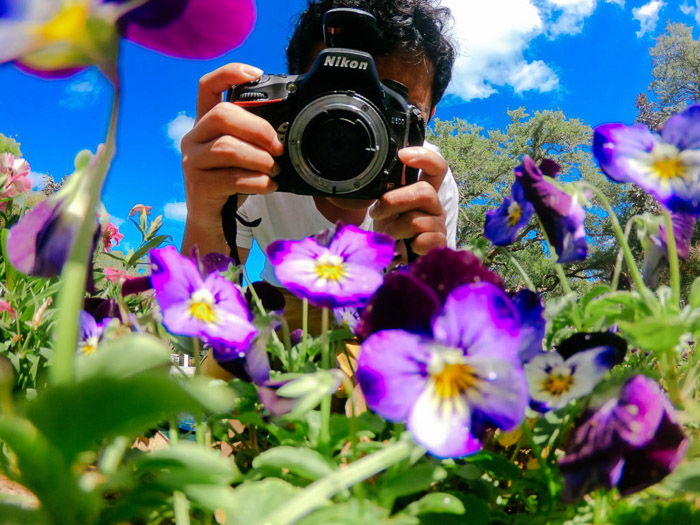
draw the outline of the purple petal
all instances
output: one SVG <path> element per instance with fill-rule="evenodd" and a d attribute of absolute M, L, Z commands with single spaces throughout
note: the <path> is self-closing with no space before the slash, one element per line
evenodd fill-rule
<path fill-rule="evenodd" d="M 228 270 L 230 264 L 235 264 L 234 259 L 223 254 L 214 252 L 210 252 L 200 259 L 205 275 L 214 272 L 224 272 Z"/>
<path fill-rule="evenodd" d="M 533 205 L 542 223 L 548 238 L 557 253 L 559 263 L 570 262 L 586 259 L 587 248 L 583 224 L 585 217 L 585 213 L 582 207 L 568 194 L 560 190 L 546 180 L 531 158 L 525 156 L 522 166 L 516 169 L 516 175 L 522 184 L 526 197 Z"/>
<path fill-rule="evenodd" d="M 603 172 L 614 182 L 629 182 L 635 180 L 636 172 L 631 170 L 629 164 L 629 159 L 635 159 L 643 156 L 653 150 L 659 138 L 642 125 L 626 126 L 622 124 L 614 123 L 596 127 L 594 131 L 593 146 L 593 152 Z"/>
<path fill-rule="evenodd" d="M 58 207 L 58 203 L 51 203 L 48 199 L 39 203 L 31 209 L 10 229 L 7 242 L 8 258 L 15 268 L 26 274 L 32 274 L 35 268 L 37 254 L 36 249 L 37 237 L 41 231 L 53 217 Z"/>
<path fill-rule="evenodd" d="M 96 297 L 89 298 L 85 298 L 84 303 L 84 310 L 95 318 L 96 322 L 100 322 L 107 318 L 116 318 L 122 320 L 118 302 L 114 299 L 108 299 Z"/>
<path fill-rule="evenodd" d="M 121 294 L 125 297 L 131 295 L 141 293 L 153 289 L 150 276 L 146 276 L 142 277 L 136 277 L 127 279 L 122 283 Z"/>
<path fill-rule="evenodd" d="M 369 407 L 386 419 L 393 421 L 404 421 L 408 416 L 414 404 L 426 387 L 427 379 L 427 365 L 430 359 L 430 351 L 419 336 L 399 330 L 385 330 L 372 335 L 364 342 L 358 359 L 357 378 Z"/>
<path fill-rule="evenodd" d="M 118 22 L 126 38 L 146 47 L 168 55 L 185 58 L 214 58 L 240 45 L 252 31 L 256 17 L 255 2 L 252 0 L 178 0 L 150 0 L 146 5 L 127 14 Z"/>
<path fill-rule="evenodd" d="M 474 415 L 484 422 L 505 430 L 511 429 L 517 425 L 523 420 L 528 400 L 528 387 L 526 378 L 519 362 L 507 359 L 491 358 L 484 355 L 468 359 L 468 364 L 473 367 L 480 380 L 477 387 L 466 392 L 467 399 Z"/>
<path fill-rule="evenodd" d="M 645 446 L 654 436 L 659 426 L 666 409 L 666 398 L 657 383 L 643 375 L 637 375 L 632 378 L 623 386 L 615 413 L 618 425 L 618 433 L 624 441 L 635 447 Z"/>
<path fill-rule="evenodd" d="M 552 159 L 546 158 L 540 162 L 539 166 L 540 170 L 544 175 L 549 177 L 554 178 L 558 175 L 561 170 L 561 165 Z"/>
<path fill-rule="evenodd" d="M 533 291 L 527 289 L 523 289 L 514 295 L 512 299 L 515 306 L 519 314 L 521 325 L 521 340 L 519 348 L 519 355 L 521 362 L 527 362 L 542 351 L 542 342 L 544 338 L 546 326 L 546 322 L 543 316 L 544 312 L 544 305 L 541 297 Z"/>
<path fill-rule="evenodd" d="M 86 67 L 76 67 L 51 70 L 45 70 L 37 69 L 20 61 L 17 61 L 13 63 L 17 68 L 26 73 L 45 79 L 61 79 L 70 77 L 86 69 Z"/>
<path fill-rule="evenodd" d="M 394 329 L 400 329 L 419 334 L 432 334 L 431 323 L 433 317 L 439 310 L 441 305 L 437 294 L 426 284 L 410 273 L 403 271 L 396 271 L 387 275 L 382 285 L 375 293 L 367 306 L 362 312 L 359 324 L 355 331 L 356 335 L 361 339 L 365 339 L 372 334 L 381 330 Z"/>
<path fill-rule="evenodd" d="M 516 239 L 519 230 L 527 224 L 531 218 L 534 212 L 533 206 L 526 200 L 523 188 L 520 183 L 516 180 L 512 186 L 511 191 L 511 198 L 506 197 L 502 205 L 498 208 L 487 212 L 485 221 L 484 234 L 494 245 L 501 246 L 512 244 Z"/>
<path fill-rule="evenodd" d="M 85 341 L 93 337 L 100 337 L 102 331 L 98 328 L 98 324 L 93 316 L 87 312 L 81 309 L 79 317 L 80 335 L 80 341 Z"/>
<path fill-rule="evenodd" d="M 415 402 L 407 422 L 407 427 L 418 443 L 427 449 L 429 453 L 440 458 L 454 458 L 461 457 L 478 452 L 481 448 L 481 442 L 470 433 L 471 415 L 468 407 L 464 406 L 462 410 L 456 409 L 454 405 L 448 408 L 444 406 L 444 402 L 427 389 Z"/>
<path fill-rule="evenodd" d="M 173 305 L 189 300 L 193 292 L 203 287 L 204 282 L 193 261 L 186 257 L 181 255 L 174 246 L 167 246 L 163 248 L 151 250 L 149 254 L 153 266 L 150 281 L 156 292 L 156 298 L 161 308 L 164 312 Z"/>
<path fill-rule="evenodd" d="M 687 259 L 689 255 L 690 247 L 692 238 L 697 220 L 698 218 L 690 214 L 680 213 L 672 213 L 672 224 L 676 246 L 679 257 Z M 667 251 L 667 235 L 665 226 L 663 223 L 659 229 L 659 236 L 652 236 L 652 240 L 665 254 Z"/>
<path fill-rule="evenodd" d="M 679 150 L 692 149 L 700 149 L 700 105 L 695 104 L 689 107 L 682 112 L 671 116 L 666 122 L 663 128 L 662 137 L 665 142 L 675 145 Z"/>
<path fill-rule="evenodd" d="M 329 248 L 332 253 L 339 255 L 350 264 L 355 264 L 381 271 L 389 265 L 394 258 L 394 252 L 396 241 L 388 235 L 366 231 L 352 225 L 348 225 L 339 230 L 330 242 Z"/>
<path fill-rule="evenodd" d="M 461 348 L 469 356 L 502 357 L 506 359 L 518 360 L 517 356 L 520 342 L 520 321 L 518 313 L 510 298 L 501 290 L 492 283 L 482 283 L 465 285 L 453 291 L 448 297 L 442 311 L 433 321 L 433 332 L 436 340 L 449 347 Z"/>
<path fill-rule="evenodd" d="M 556 350 L 564 359 L 568 359 L 577 353 L 599 347 L 605 347 L 609 350 L 602 354 L 598 358 L 602 365 L 608 368 L 621 363 L 624 359 L 627 349 L 627 344 L 626 340 L 608 331 L 604 332 L 580 332 L 571 336 L 557 345 Z"/>
<path fill-rule="evenodd" d="M 451 291 L 465 284 L 484 282 L 489 282 L 501 288 L 505 288 L 503 281 L 497 274 L 487 269 L 475 255 L 465 250 L 455 250 L 444 247 L 432 249 L 426 254 L 418 258 L 410 267 L 410 271 L 435 291 L 443 304 Z"/>

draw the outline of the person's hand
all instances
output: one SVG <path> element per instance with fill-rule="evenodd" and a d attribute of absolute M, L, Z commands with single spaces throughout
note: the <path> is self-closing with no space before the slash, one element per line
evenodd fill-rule
<path fill-rule="evenodd" d="M 196 122 L 192 130 L 184 136 L 181 145 L 186 197 L 188 212 L 188 223 L 204 227 L 220 227 L 221 211 L 229 196 L 235 194 L 266 194 L 275 191 L 277 185 L 272 178 L 279 170 L 274 157 L 283 154 L 283 148 L 273 127 L 265 120 L 232 103 L 221 102 L 221 93 L 233 85 L 242 84 L 258 78 L 263 72 L 247 64 L 231 63 L 202 77 L 199 84 Z"/>
<path fill-rule="evenodd" d="M 399 159 L 407 166 L 421 169 L 418 182 L 384 193 L 370 209 L 370 215 L 374 220 L 376 230 L 387 234 L 398 240 L 411 238 L 411 248 L 418 255 L 424 254 L 433 248 L 447 245 L 445 212 L 438 198 L 438 190 L 448 170 L 448 164 L 440 154 L 424 147 L 409 147 L 398 151 Z"/>

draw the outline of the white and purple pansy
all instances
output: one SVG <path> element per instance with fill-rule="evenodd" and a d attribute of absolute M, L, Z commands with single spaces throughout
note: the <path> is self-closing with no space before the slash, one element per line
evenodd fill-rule
<path fill-rule="evenodd" d="M 608 332 L 579 333 L 569 338 L 557 347 L 557 351 L 549 352 L 541 352 L 525 364 L 525 371 L 528 381 L 532 408 L 542 412 L 562 408 L 571 401 L 589 394 L 613 366 L 621 362 L 626 351 L 627 345 L 624 339 Z"/>
<path fill-rule="evenodd" d="M 547 158 L 538 166 L 530 157 L 525 156 L 521 165 L 515 169 L 516 179 L 522 186 L 526 198 L 533 206 L 544 228 L 548 238 L 558 256 L 557 262 L 561 263 L 585 260 L 587 253 L 587 246 L 584 227 L 585 212 L 579 203 L 572 196 L 558 188 L 546 179 L 545 175 L 554 176 L 559 168 L 557 164 Z"/>
<path fill-rule="evenodd" d="M 363 306 L 382 283 L 384 269 L 393 261 L 395 240 L 386 235 L 366 231 L 351 225 L 346 226 L 339 223 L 335 228 L 327 232 L 300 240 L 281 240 L 271 243 L 267 249 L 267 255 L 281 284 L 300 297 L 308 299 L 313 305 L 332 308 L 347 306 Z"/>
<path fill-rule="evenodd" d="M 611 180 L 622 183 L 633 182 L 652 195 L 661 203 L 671 211 L 696 215 L 700 215 L 700 105 L 693 105 L 682 112 L 674 115 L 665 123 L 660 135 L 651 131 L 641 124 L 630 126 L 616 123 L 599 126 L 595 129 L 593 144 L 593 152 L 602 170 Z"/>
<path fill-rule="evenodd" d="M 378 331 L 363 342 L 358 362 L 357 377 L 369 407 L 388 420 L 406 423 L 415 440 L 436 457 L 460 457 L 477 452 L 481 447 L 479 427 L 493 426 L 503 429 L 511 429 L 522 421 L 527 401 L 527 384 L 518 356 L 520 337 L 520 322 L 517 311 L 509 297 L 494 284 L 483 282 L 460 286 L 449 294 L 442 309 L 432 320 L 432 337 L 395 329 Z"/>
<path fill-rule="evenodd" d="M 164 248 L 152 250 L 150 254 L 152 269 L 150 280 L 155 292 L 157 301 L 163 314 L 163 323 L 168 330 L 175 334 L 199 337 L 208 342 L 218 342 L 236 349 L 242 356 L 247 351 L 257 332 L 252 322 L 252 315 L 240 290 L 231 282 L 217 272 L 213 272 L 203 278 L 192 260 L 179 254 L 175 247 L 169 246 Z"/>
<path fill-rule="evenodd" d="M 88 355 L 94 353 L 103 334 L 105 329 L 112 320 L 112 318 L 106 318 L 99 322 L 87 311 L 81 310 L 79 318 L 80 334 L 78 345 L 78 350 L 82 353 Z"/>
<path fill-rule="evenodd" d="M 489 210 L 486 214 L 484 230 L 484 236 L 495 245 L 499 246 L 503 246 L 511 244 L 515 241 L 519 230 L 529 222 L 534 212 L 533 206 L 527 201 L 522 187 L 517 180 L 513 184 L 511 190 L 511 196 L 505 198 L 501 206 L 493 210 Z"/>

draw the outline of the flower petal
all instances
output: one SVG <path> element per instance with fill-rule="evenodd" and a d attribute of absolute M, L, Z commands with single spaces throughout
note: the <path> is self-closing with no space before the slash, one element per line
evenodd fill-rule
<path fill-rule="evenodd" d="M 512 297 L 513 302 L 519 314 L 521 325 L 521 339 L 519 349 L 519 355 L 521 362 L 526 362 L 542 351 L 542 343 L 544 338 L 546 326 L 546 321 L 543 316 L 544 312 L 544 305 L 541 297 L 536 293 L 527 289 L 521 290 Z"/>
<path fill-rule="evenodd" d="M 518 313 L 510 298 L 496 286 L 487 282 L 464 285 L 452 291 L 445 303 L 443 310 L 433 321 L 433 332 L 436 340 L 449 347 L 462 348 L 467 356 L 477 356 L 500 357 L 517 360 L 520 338 L 520 321 Z"/>
<path fill-rule="evenodd" d="M 427 380 L 427 366 L 430 359 L 430 351 L 419 336 L 400 330 L 385 330 L 372 335 L 364 342 L 358 359 L 357 378 L 369 407 L 386 419 L 393 421 L 404 421 L 408 416 L 412 407 L 425 388 Z"/>
<path fill-rule="evenodd" d="M 174 305 L 190 299 L 194 291 L 203 287 L 204 282 L 193 261 L 186 257 L 181 255 L 174 246 L 167 246 L 163 248 L 151 250 L 149 254 L 153 266 L 150 281 L 156 292 L 156 297 L 162 310 L 165 311 Z"/>
<path fill-rule="evenodd" d="M 40 232 L 55 214 L 58 204 L 46 200 L 39 203 L 31 209 L 21 218 L 17 224 L 10 229 L 7 242 L 8 258 L 15 268 L 26 274 L 32 274 L 35 268 L 37 253 L 37 238 Z"/>
<path fill-rule="evenodd" d="M 393 260 L 396 241 L 388 235 L 366 231 L 352 225 L 348 225 L 341 228 L 332 239 L 329 246 L 331 252 L 340 256 L 349 264 L 354 264 L 380 271 L 384 270 Z"/>
<path fill-rule="evenodd" d="M 664 125 L 662 132 L 662 137 L 665 142 L 675 145 L 679 150 L 694 149 L 700 149 L 700 105 L 696 104 L 689 107 L 682 112 L 674 115 L 669 118 Z"/>
<path fill-rule="evenodd" d="M 593 152 L 602 170 L 612 181 L 623 183 L 635 180 L 636 172 L 630 170 L 629 159 L 640 158 L 653 150 L 658 141 L 658 137 L 651 132 L 644 126 L 640 124 L 632 126 L 627 126 L 623 124 L 615 123 L 597 126 L 594 131 Z"/>

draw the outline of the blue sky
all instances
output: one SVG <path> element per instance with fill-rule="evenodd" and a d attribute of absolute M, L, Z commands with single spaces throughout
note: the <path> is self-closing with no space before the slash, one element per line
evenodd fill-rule
<path fill-rule="evenodd" d="M 652 76 L 648 50 L 669 21 L 700 26 L 700 0 L 443 0 L 453 11 L 460 52 L 448 97 L 438 106 L 437 115 L 441 120 L 459 117 L 491 129 L 507 124 L 506 110 L 524 106 L 530 110 L 558 109 L 593 126 L 609 121 L 631 122 L 635 116 L 635 96 L 646 88 Z M 257 26 L 244 45 L 217 59 L 202 62 L 170 58 L 123 41 L 121 52 L 121 69 L 124 94 L 117 152 L 102 199 L 116 222 L 125 219 L 134 203 L 148 204 L 166 217 L 163 232 L 171 235 L 179 246 L 184 224 L 184 193 L 177 140 L 193 121 L 198 77 L 230 61 L 253 63 L 271 73 L 285 72 L 284 48 L 291 31 L 291 22 L 306 0 L 259 0 Z M 72 171 L 72 159 L 80 149 L 94 149 L 104 136 L 112 89 L 95 68 L 65 80 L 44 81 L 25 74 L 11 66 L 1 66 L 0 132 L 17 139 L 34 173 L 48 173 L 58 179 Z M 122 226 L 126 248 L 138 239 L 137 231 L 127 221 Z M 261 255 L 252 256 L 250 271 L 253 277 L 260 271 Z"/>

